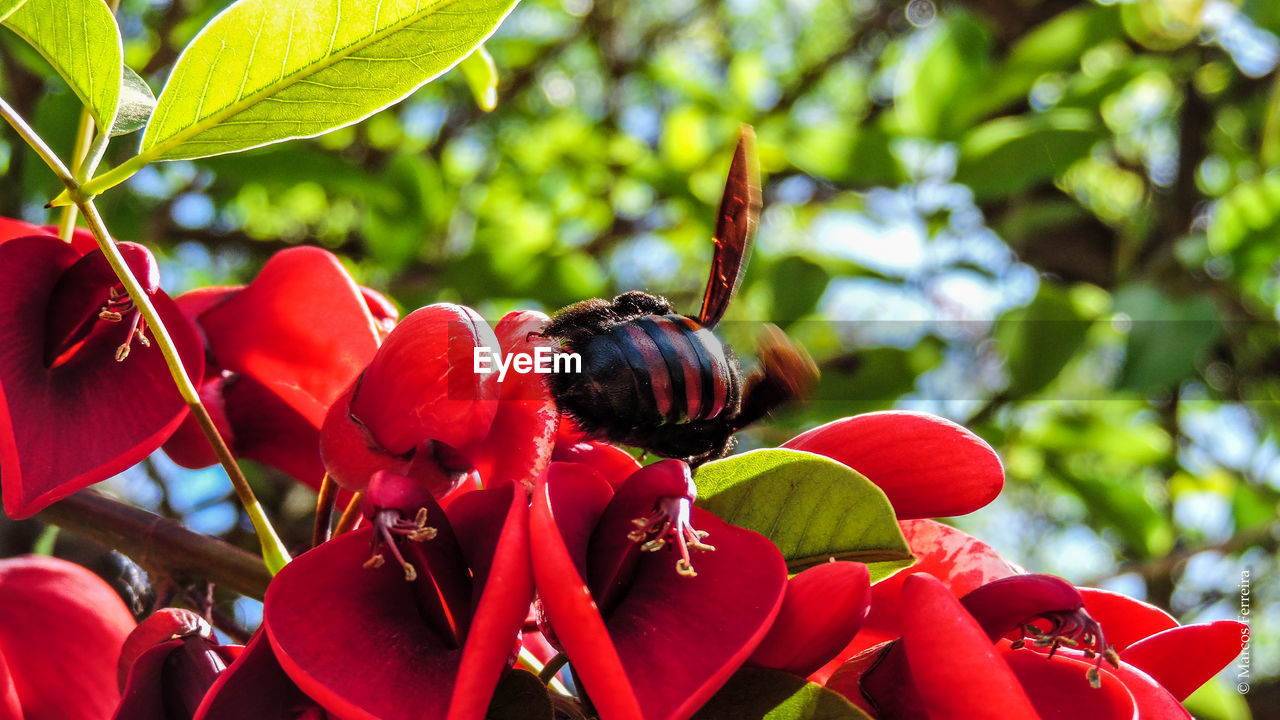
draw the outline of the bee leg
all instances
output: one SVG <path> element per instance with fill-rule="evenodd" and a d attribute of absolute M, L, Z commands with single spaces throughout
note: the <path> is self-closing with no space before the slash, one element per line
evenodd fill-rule
<path fill-rule="evenodd" d="M 766 325 L 765 330 L 757 340 L 757 348 L 762 367 L 753 372 L 745 379 L 742 404 L 739 412 L 733 419 L 734 431 L 738 430 L 757 421 L 793 398 L 806 399 L 819 376 L 818 367 L 804 349 L 790 341 L 786 334 L 774 325 Z"/>

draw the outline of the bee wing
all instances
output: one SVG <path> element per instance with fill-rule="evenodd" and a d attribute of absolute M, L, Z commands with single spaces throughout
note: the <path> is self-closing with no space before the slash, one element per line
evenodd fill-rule
<path fill-rule="evenodd" d="M 712 327 L 722 318 L 743 274 L 750 251 L 761 203 L 758 159 L 756 155 L 754 130 L 749 126 L 743 124 L 718 212 L 714 240 L 715 247 L 709 279 L 697 321 L 704 326 Z"/>

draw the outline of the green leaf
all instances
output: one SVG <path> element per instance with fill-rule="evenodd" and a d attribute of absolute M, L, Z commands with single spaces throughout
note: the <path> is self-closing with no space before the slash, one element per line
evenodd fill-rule
<path fill-rule="evenodd" d="M 900 64 L 896 85 L 900 89 L 894 105 L 896 118 L 905 134 L 950 140 L 969 125 L 970 118 L 966 117 L 966 104 L 973 102 L 984 88 L 990 68 L 988 59 L 992 44 L 989 29 L 978 19 L 968 12 L 954 11 L 942 15 L 914 41 L 921 40 L 918 52 L 914 47 L 908 51 L 908 60 Z"/>
<path fill-rule="evenodd" d="M 120 96 L 123 62 L 122 40 L 114 16 L 103 0 L 28 0 L 5 19 L 4 24 L 34 47 L 66 82 L 89 110 L 99 128 L 112 128 Z"/>
<path fill-rule="evenodd" d="M 1132 323 L 1127 337 L 1126 356 L 1116 383 L 1118 389 L 1144 392 L 1165 390 L 1191 375 L 1217 340 L 1221 330 L 1217 307 L 1212 300 L 1205 297 L 1173 298 L 1153 286 L 1131 285 L 1120 290 L 1115 297 L 1115 310 L 1127 314 Z"/>
<path fill-rule="evenodd" d="M 482 44 L 470 55 L 460 63 L 459 67 L 463 74 L 478 106 L 485 112 L 492 112 L 497 107 L 497 87 L 499 78 L 497 68 L 492 57 Z"/>
<path fill-rule="evenodd" d="M 773 291 L 773 314 L 784 326 L 812 312 L 825 291 L 830 279 L 830 273 L 822 266 L 801 256 L 791 255 L 780 259 L 771 269 L 770 285 Z"/>
<path fill-rule="evenodd" d="M 868 716 L 838 693 L 785 672 L 755 668 L 743 668 L 734 674 L 724 686 L 694 715 L 691 720 L 871 720 Z"/>
<path fill-rule="evenodd" d="M 1218 255 L 1256 244 L 1273 244 L 1280 235 L 1280 175 L 1269 174 L 1259 179 L 1241 183 L 1228 192 L 1216 205 L 1207 232 L 1207 240 L 1210 250 Z"/>
<path fill-rule="evenodd" d="M 128 134 L 140 129 L 146 125 L 156 104 L 156 100 L 149 84 L 126 65 L 123 68 L 123 75 L 118 110 L 110 132 L 111 137 Z"/>
<path fill-rule="evenodd" d="M 809 453 L 784 449 L 770 449 L 749 452 L 700 466 L 694 478 L 698 491 L 696 505 L 711 512 L 727 522 L 763 534 L 779 548 L 793 572 L 831 559 L 860 561 L 869 564 L 873 581 L 909 565 L 913 560 L 889 502 L 882 490 L 856 471 L 836 461 Z"/>
<path fill-rule="evenodd" d="M 398 101 L 461 61 L 492 33 L 517 0 L 438 0 L 434 2 L 354 2 L 316 3 L 305 0 L 240 0 L 211 21 L 182 53 L 163 91 L 142 143 L 139 160 L 172 160 L 230 153 L 295 138 L 312 137 L 356 122 Z"/>
<path fill-rule="evenodd" d="M 996 340 L 1006 359 L 1006 366 L 1010 379 L 1009 394 L 1014 398 L 1020 398 L 1040 391 L 1058 375 L 1083 344 L 1091 321 L 1075 304 L 1066 290 L 1043 280 L 1036 296 L 1028 306 L 1010 311 L 1002 317 L 997 327 Z"/>
<path fill-rule="evenodd" d="M 1048 181 L 1067 170 L 1072 163 L 1086 156 L 1103 135 L 1101 126 L 1090 112 L 1076 109 L 1064 109 L 993 120 L 976 127 L 965 136 L 960 145 L 960 156 L 955 179 L 973 189 L 976 198 L 980 200 L 1006 196 Z"/>
<path fill-rule="evenodd" d="M 0 0 L 0 21 L 4 21 L 8 16 L 20 7 L 27 0 Z"/>

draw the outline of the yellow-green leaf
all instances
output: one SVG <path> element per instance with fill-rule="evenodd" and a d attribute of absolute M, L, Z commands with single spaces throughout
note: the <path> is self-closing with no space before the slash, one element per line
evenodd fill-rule
<path fill-rule="evenodd" d="M 108 130 L 113 125 L 120 96 L 123 62 L 122 42 L 114 16 L 103 0 L 28 0 L 4 19 L 4 24 L 34 47 L 64 79 L 90 111 L 98 127 Z M 4 1 L 0 0 L 0 17 L 5 16 Z"/>
<path fill-rule="evenodd" d="M 0 0 L 0 21 L 2 21 L 10 15 L 14 11 L 20 7 L 26 0 Z"/>
<path fill-rule="evenodd" d="M 459 65 L 477 104 L 483 111 L 490 112 L 497 107 L 497 94 L 498 74 L 496 65 L 492 57 L 482 45 Z"/>
<path fill-rule="evenodd" d="M 398 101 L 464 59 L 495 30 L 517 0 L 391 0 L 376 3 L 347 0 L 320 4 L 307 0 L 239 0 L 209 23 L 182 53 L 161 95 L 134 166 L 149 160 L 194 158 L 239 151 L 289 139 L 315 136 L 358 121 Z"/>

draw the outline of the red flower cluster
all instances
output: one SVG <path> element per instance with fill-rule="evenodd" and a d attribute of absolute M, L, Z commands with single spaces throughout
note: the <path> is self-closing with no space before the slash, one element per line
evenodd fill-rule
<path fill-rule="evenodd" d="M 916 557 L 912 567 L 787 555 L 765 495 L 740 488 L 733 525 L 700 506 L 698 478 L 682 460 L 640 465 L 629 454 L 568 428 L 538 376 L 514 376 L 507 382 L 468 371 L 476 347 L 497 355 L 534 349 L 546 315 L 513 312 L 491 329 L 472 309 L 451 305 L 423 307 L 400 320 L 385 299 L 357 285 L 330 254 L 306 247 L 282 252 L 245 288 L 210 288 L 167 300 L 145 248 L 121 247 L 158 305 L 222 434 L 237 454 L 267 462 L 314 486 L 324 474 L 363 496 L 362 524 L 294 559 L 274 579 L 266 595 L 263 626 L 244 648 L 219 646 L 198 616 L 168 609 L 149 617 L 124 641 L 134 622 L 93 575 L 57 561 L 22 559 L 0 565 L 0 718 L 208 720 L 228 718 L 481 719 L 505 686 L 531 680 L 518 666 L 544 672 L 560 703 L 589 709 L 605 720 L 681 720 L 702 709 L 740 671 L 824 684 L 849 718 L 1187 717 L 1178 702 L 1236 655 L 1241 627 L 1233 621 L 1184 627 L 1143 603 L 1019 570 L 974 538 L 924 518 L 971 513 L 1001 492 L 1004 471 L 991 447 L 965 429 L 935 416 L 888 411 L 837 420 L 787 441 L 776 465 L 814 456 L 875 497 L 877 519 Z M 164 368 L 102 259 L 32 228 L 0 245 L 0 272 L 19 283 L 0 318 L 0 466 L 7 512 L 20 517 L 127 466 L 161 445 L 181 463 L 197 467 L 213 460 L 183 415 Z M 59 663 L 75 656 L 77 687 L 54 687 L 61 677 L 44 651 L 32 653 L 34 628 L 51 629 Z M 7 621 L 16 608 L 33 616 L 17 626 Z"/>

